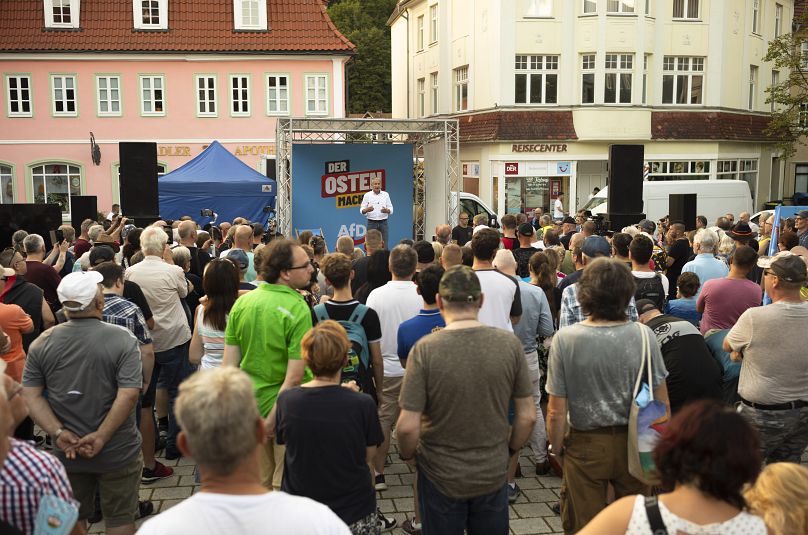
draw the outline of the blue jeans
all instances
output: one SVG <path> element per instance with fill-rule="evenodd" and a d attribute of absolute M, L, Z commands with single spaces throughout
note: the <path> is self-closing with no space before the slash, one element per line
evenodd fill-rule
<path fill-rule="evenodd" d="M 419 472 L 417 481 L 419 505 L 421 510 L 423 535 L 462 535 L 465 529 L 469 535 L 507 535 L 509 530 L 508 504 L 504 472 L 502 487 L 493 493 L 468 499 L 458 500 L 445 496 L 425 476 L 423 472 Z"/>
<path fill-rule="evenodd" d="M 370 220 L 369 218 L 367 228 L 368 230 L 375 229 L 381 232 L 384 243 L 384 248 L 390 250 L 392 249 L 391 245 L 388 242 L 388 219 L 380 220 Z"/>
<path fill-rule="evenodd" d="M 175 447 L 179 430 L 174 413 L 174 406 L 180 383 L 190 375 L 191 367 L 188 358 L 188 342 L 165 351 L 155 352 L 155 363 L 148 391 L 144 397 L 149 401 L 144 402 L 143 406 L 151 406 L 154 398 L 154 392 L 159 384 L 161 388 L 166 388 L 168 395 L 169 424 L 166 442 L 167 446 Z"/>

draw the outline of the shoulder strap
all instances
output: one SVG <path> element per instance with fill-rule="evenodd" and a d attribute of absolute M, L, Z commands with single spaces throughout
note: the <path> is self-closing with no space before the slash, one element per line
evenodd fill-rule
<path fill-rule="evenodd" d="M 651 531 L 652 535 L 668 535 L 667 529 L 662 519 L 657 496 L 644 497 L 645 510 Z"/>
<path fill-rule="evenodd" d="M 318 320 L 318 322 L 326 321 L 326 320 L 330 319 L 327 309 L 324 303 L 316 305 L 313 309 Z"/>
<path fill-rule="evenodd" d="M 360 303 L 356 305 L 356 306 L 350 317 L 349 321 L 361 324 L 365 316 L 366 316 L 368 307 Z"/>

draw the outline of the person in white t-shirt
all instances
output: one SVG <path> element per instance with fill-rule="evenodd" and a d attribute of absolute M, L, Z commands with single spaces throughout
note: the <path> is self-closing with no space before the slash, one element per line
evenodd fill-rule
<path fill-rule="evenodd" d="M 554 219 L 562 219 L 564 216 L 563 202 L 564 200 L 564 192 L 559 192 L 554 202 L 553 215 Z"/>
<path fill-rule="evenodd" d="M 231 366 L 194 374 L 181 385 L 175 408 L 176 416 L 182 429 L 177 444 L 184 456 L 194 457 L 201 476 L 201 490 L 191 497 L 144 523 L 138 533 L 148 535 L 165 535 L 188 534 L 201 535 L 230 533 L 244 535 L 272 534 L 351 535 L 348 527 L 326 506 L 307 498 L 294 496 L 280 491 L 270 492 L 261 484 L 258 457 L 258 450 L 267 439 L 265 423 L 258 413 L 253 384 L 245 373 Z"/>
<path fill-rule="evenodd" d="M 421 309 L 422 300 L 412 279 L 416 271 L 418 259 L 417 254 L 411 246 L 401 244 L 391 250 L 389 260 L 389 266 L 393 280 L 369 293 L 366 304 L 378 314 L 382 332 L 381 349 L 384 362 L 383 390 L 380 396 L 379 417 L 385 440 L 377 449 L 374 457 L 375 485 L 376 490 L 387 490 L 384 476 L 384 466 L 390 444 L 390 435 L 392 427 L 398 418 L 400 411 L 398 401 L 404 374 L 398 355 L 397 337 L 399 325 L 405 321 L 418 315 Z"/>
<path fill-rule="evenodd" d="M 522 314 L 521 299 L 518 283 L 515 279 L 504 274 L 494 268 L 493 261 L 500 244 L 499 233 L 492 229 L 483 229 L 473 235 L 471 246 L 474 257 L 472 268 L 480 281 L 483 295 L 483 302 L 478 315 L 479 321 L 484 324 L 513 332 L 513 324 L 517 323 Z"/>

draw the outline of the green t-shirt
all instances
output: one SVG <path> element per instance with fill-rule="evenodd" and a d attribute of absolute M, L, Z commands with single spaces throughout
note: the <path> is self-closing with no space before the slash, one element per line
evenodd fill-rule
<path fill-rule="evenodd" d="M 311 312 L 301 295 L 287 286 L 275 284 L 263 284 L 254 290 L 238 298 L 229 314 L 225 335 L 225 344 L 239 346 L 242 354 L 240 368 L 250 376 L 254 383 L 260 412 L 265 417 L 273 406 L 286 376 L 288 361 L 301 359 L 300 343 L 304 334 L 312 328 Z M 302 380 L 303 384 L 312 379 L 311 371 L 307 367 Z"/>

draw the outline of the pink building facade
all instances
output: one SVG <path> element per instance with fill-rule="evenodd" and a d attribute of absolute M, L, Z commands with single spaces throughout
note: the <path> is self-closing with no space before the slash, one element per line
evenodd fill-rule
<path fill-rule="evenodd" d="M 95 195 L 102 213 L 118 200 L 118 141 L 157 141 L 160 172 L 174 171 L 200 153 L 214 139 L 221 143 L 248 165 L 261 170 L 266 157 L 274 155 L 276 124 L 279 117 L 345 117 L 345 65 L 352 55 L 353 45 L 333 27 L 320 0 L 211 0 L 192 2 L 177 0 L 39 0 L 40 10 L 22 9 L 34 2 L 11 0 L 0 16 L 0 28 L 12 29 L 0 38 L 0 84 L 4 103 L 0 121 L 0 202 L 59 202 L 69 218 L 69 195 Z M 101 161 L 97 166 L 91 158 L 90 132 L 101 150 Z M 47 27 L 56 20 L 79 28 Z M 140 29 L 145 21 L 165 27 Z"/>

